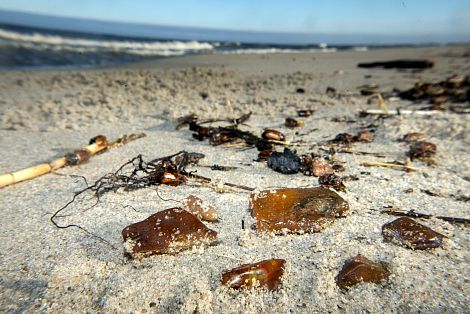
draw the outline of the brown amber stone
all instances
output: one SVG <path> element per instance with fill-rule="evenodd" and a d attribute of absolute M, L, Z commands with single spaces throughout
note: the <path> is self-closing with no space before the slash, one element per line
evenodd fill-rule
<path fill-rule="evenodd" d="M 249 264 L 245 264 L 233 269 L 223 272 L 221 280 L 222 284 L 229 286 L 230 288 L 237 289 L 257 287 L 266 287 L 270 290 L 276 290 L 280 284 L 281 276 L 283 275 L 285 260 L 281 259 L 271 259 L 269 260 L 265 260 L 257 263 Z"/>
<path fill-rule="evenodd" d="M 409 143 L 410 143 L 422 140 L 426 137 L 425 136 L 423 133 L 415 132 L 410 132 L 403 136 L 402 141 Z"/>
<path fill-rule="evenodd" d="M 301 120 L 294 119 L 294 118 L 289 117 L 285 119 L 285 126 L 290 128 L 294 128 L 303 126 L 304 122 Z"/>
<path fill-rule="evenodd" d="M 354 138 L 355 141 L 362 142 L 371 142 L 373 138 L 373 134 L 369 131 L 365 130 L 358 133 Z"/>
<path fill-rule="evenodd" d="M 346 261 L 335 279 L 338 286 L 342 289 L 346 289 L 355 285 L 362 282 L 373 283 L 377 284 L 390 276 L 390 272 L 387 266 L 383 263 L 376 263 L 371 261 L 365 257 L 359 254 L 359 255 L 347 260 Z"/>
<path fill-rule="evenodd" d="M 252 194 L 250 198 L 250 203 L 252 214 L 256 220 L 256 226 L 259 231 L 271 231 L 277 233 L 315 232 L 319 231 L 331 223 L 338 217 L 344 216 L 349 209 L 348 203 L 333 191 L 319 187 L 314 188 L 286 188 L 267 190 Z"/>
<path fill-rule="evenodd" d="M 345 186 L 343 183 L 343 179 L 337 175 L 333 173 L 329 173 L 331 174 L 325 174 L 319 177 L 319 184 L 326 188 L 332 188 L 338 191 L 343 191 L 345 190 Z"/>
<path fill-rule="evenodd" d="M 382 233 L 383 237 L 386 242 L 391 242 L 402 245 L 412 249 L 422 250 L 434 248 L 441 246 L 442 242 L 444 236 L 408 217 L 402 217 L 382 226 Z"/>
<path fill-rule="evenodd" d="M 268 140 L 284 141 L 285 140 L 285 136 L 280 131 L 272 129 L 266 129 L 262 134 L 262 138 Z"/>
<path fill-rule="evenodd" d="M 312 158 L 308 156 L 304 156 L 306 157 L 303 157 L 303 164 L 305 165 L 306 169 L 305 174 L 312 175 L 318 177 L 319 177 L 326 174 L 330 174 L 334 173 L 334 169 L 324 160 L 320 158 Z"/>
<path fill-rule="evenodd" d="M 212 206 L 203 202 L 201 199 L 193 195 L 190 195 L 185 199 L 183 208 L 193 214 L 197 216 L 199 219 L 212 222 L 218 221 L 218 214 L 216 209 Z"/>
<path fill-rule="evenodd" d="M 144 220 L 130 225 L 123 229 L 122 234 L 124 240 L 129 247 L 128 251 L 134 258 L 156 254 L 173 254 L 197 245 L 205 244 L 210 245 L 216 240 L 217 232 L 207 228 L 196 216 L 180 208 L 171 208 L 156 213 Z"/>
<path fill-rule="evenodd" d="M 437 148 L 436 145 L 430 142 L 422 141 L 418 141 L 413 143 L 410 147 L 408 154 L 412 159 L 415 158 L 426 158 L 434 156 Z"/>

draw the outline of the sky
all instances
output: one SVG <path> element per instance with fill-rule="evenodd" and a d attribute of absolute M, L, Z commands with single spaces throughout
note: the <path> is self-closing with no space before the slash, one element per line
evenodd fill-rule
<path fill-rule="evenodd" d="M 69 17 L 93 19 L 108 21 L 137 23 L 250 31 L 286 32 L 291 33 L 363 34 L 390 35 L 459 35 L 470 36 L 470 0 L 294 0 L 166 0 L 162 1 L 158 0 L 1 0 L 0 9 Z"/>

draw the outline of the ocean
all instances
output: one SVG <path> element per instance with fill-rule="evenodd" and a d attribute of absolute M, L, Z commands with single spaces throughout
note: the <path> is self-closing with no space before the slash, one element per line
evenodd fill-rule
<path fill-rule="evenodd" d="M 322 53 L 343 50 L 354 50 L 363 51 L 384 46 L 344 45 L 328 45 L 324 43 L 300 44 L 278 44 L 231 41 L 200 41 L 175 39 L 110 35 L 81 32 L 52 30 L 50 29 L 0 24 L 0 68 L 7 69 L 18 69 L 84 67 L 104 66 L 152 59 L 187 55 L 192 54 L 245 54 L 274 53 L 283 52 L 287 53 L 308 52 Z"/>

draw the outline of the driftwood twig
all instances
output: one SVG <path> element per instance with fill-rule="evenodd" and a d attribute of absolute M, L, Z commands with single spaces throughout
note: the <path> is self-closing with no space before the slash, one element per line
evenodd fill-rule
<path fill-rule="evenodd" d="M 24 169 L 0 175 L 0 188 L 9 185 L 17 183 L 40 176 L 47 173 L 54 171 L 67 165 L 70 166 L 74 166 L 82 163 L 88 160 L 91 156 L 108 149 L 119 147 L 126 144 L 131 141 L 145 136 L 144 132 L 135 134 L 125 135 L 112 141 L 107 141 L 106 137 L 101 135 L 92 138 L 87 146 L 81 149 L 70 152 L 55 160 Z"/>

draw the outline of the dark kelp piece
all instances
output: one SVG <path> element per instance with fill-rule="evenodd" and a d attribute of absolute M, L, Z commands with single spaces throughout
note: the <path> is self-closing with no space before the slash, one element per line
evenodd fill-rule
<path fill-rule="evenodd" d="M 245 264 L 233 269 L 223 272 L 221 280 L 222 284 L 234 289 L 258 287 L 262 288 L 265 287 L 272 291 L 278 289 L 284 271 L 285 259 L 270 259 L 268 260 L 264 260 L 257 263 L 249 264 Z"/>
<path fill-rule="evenodd" d="M 408 217 L 402 217 L 383 225 L 382 230 L 384 241 L 398 244 L 413 249 L 422 250 L 440 247 L 442 245 L 443 235 L 423 225 Z"/>
<path fill-rule="evenodd" d="M 434 104 L 440 104 L 454 102 L 465 102 L 470 100 L 470 76 L 463 77 L 457 74 L 439 82 L 423 82 L 419 81 L 415 83 L 414 87 L 404 91 L 401 91 L 398 95 L 403 99 L 414 101 L 426 100 Z M 446 109 L 444 106 L 442 109 Z"/>
<path fill-rule="evenodd" d="M 313 188 L 285 188 L 261 191 L 250 196 L 250 205 L 252 213 L 256 220 L 256 226 L 259 231 L 271 231 L 277 233 L 281 233 L 318 232 L 330 224 L 338 217 L 344 216 L 349 209 L 348 203 L 335 192 L 321 187 Z"/>
<path fill-rule="evenodd" d="M 434 66 L 434 62 L 427 60 L 420 60 L 422 59 L 414 60 L 409 60 L 403 59 L 405 60 L 400 60 L 382 61 L 366 63 L 359 63 L 357 67 L 364 68 L 370 68 L 381 67 L 386 69 L 390 69 L 394 68 L 399 69 L 422 69 L 431 68 Z"/>
<path fill-rule="evenodd" d="M 129 252 L 133 258 L 147 256 L 155 254 L 173 254 L 197 245 L 210 245 L 216 240 L 217 232 L 208 228 L 194 215 L 180 208 L 171 208 L 156 213 L 144 220 L 130 225 L 123 229 L 122 234 L 124 241 L 130 244 Z"/>
<path fill-rule="evenodd" d="M 294 152 L 287 148 L 285 148 L 283 153 L 278 152 L 274 152 L 268 157 L 267 161 L 268 167 L 272 169 L 277 172 L 285 174 L 293 174 L 298 173 L 301 165 L 301 160 L 299 156 L 297 156 Z"/>
<path fill-rule="evenodd" d="M 335 279 L 337 285 L 342 289 L 346 289 L 351 287 L 359 283 L 363 282 L 370 283 L 374 283 L 378 284 L 389 277 L 391 273 L 385 263 L 376 263 L 371 261 L 362 255 L 358 254 L 358 255 L 345 261 L 344 265 L 338 274 Z"/>

